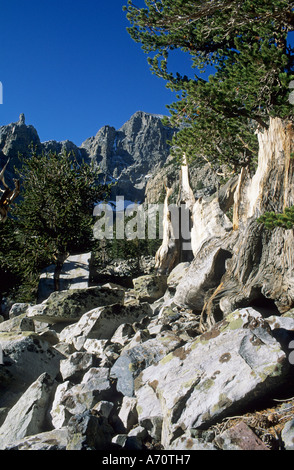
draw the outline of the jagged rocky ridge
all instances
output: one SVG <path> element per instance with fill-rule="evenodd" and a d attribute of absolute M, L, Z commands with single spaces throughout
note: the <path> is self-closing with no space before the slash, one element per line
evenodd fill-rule
<path fill-rule="evenodd" d="M 31 144 L 39 152 L 47 152 L 52 151 L 58 153 L 63 151 L 72 152 L 78 160 L 91 161 L 101 169 L 101 180 L 109 182 L 117 182 L 111 196 L 120 195 L 132 201 L 143 201 L 145 193 L 145 188 L 149 178 L 163 166 L 169 154 L 169 141 L 175 131 L 162 125 L 162 117 L 138 111 L 118 130 L 113 127 L 106 125 L 99 130 L 96 135 L 87 139 L 80 147 L 68 140 L 61 142 L 53 141 L 41 142 L 36 129 L 30 125 L 26 125 L 24 115 L 21 115 L 18 122 L 0 127 L 0 161 L 2 168 L 9 157 L 10 163 L 7 173 L 7 181 L 12 180 L 14 166 L 18 168 L 20 164 L 18 154 L 29 155 Z"/>
<path fill-rule="evenodd" d="M 101 180 L 114 183 L 111 196 L 114 200 L 117 195 L 122 196 L 129 201 L 137 201 L 149 203 L 158 203 L 164 191 L 164 181 L 168 181 L 176 191 L 178 183 L 178 166 L 169 154 L 170 150 L 169 142 L 176 131 L 163 125 L 161 116 L 138 111 L 118 130 L 108 125 L 103 126 L 96 135 L 89 138 L 79 146 L 68 140 L 58 142 L 54 140 L 41 142 L 37 130 L 31 125 L 26 125 L 24 114 L 20 115 L 19 121 L 5 126 L 0 126 L 0 165 L 2 169 L 9 157 L 10 161 L 5 176 L 7 181 L 10 185 L 15 177 L 14 167 L 19 168 L 21 164 L 18 155 L 30 155 L 31 144 L 37 152 L 54 152 L 58 154 L 64 151 L 73 153 L 78 161 L 92 162 L 101 169 Z M 219 182 L 219 178 L 207 164 L 200 168 L 193 165 L 190 169 L 190 181 L 195 194 L 200 196 L 213 194 L 217 189 Z"/>
<path fill-rule="evenodd" d="M 0 446 L 4 449 L 86 449 L 107 450 L 156 448 L 171 450 L 293 449 L 294 428 L 293 413 L 293 361 L 291 357 L 291 343 L 294 333 L 293 230 L 276 229 L 269 232 L 257 222 L 258 216 L 268 210 L 279 210 L 294 203 L 293 184 L 293 129 L 278 119 L 272 119 L 268 130 L 259 134 L 260 147 L 258 168 L 254 176 L 242 171 L 238 179 L 211 197 L 197 199 L 192 208 L 193 225 L 191 238 L 194 260 L 177 264 L 168 275 L 151 274 L 133 279 L 133 289 L 111 284 L 69 290 L 52 294 L 43 302 L 33 306 L 13 304 L 8 319 L 0 324 L 0 343 L 3 349 L 3 364 L 0 368 L 1 380 L 1 409 Z M 234 187 L 234 220 L 230 221 L 222 208 L 227 207 Z"/>

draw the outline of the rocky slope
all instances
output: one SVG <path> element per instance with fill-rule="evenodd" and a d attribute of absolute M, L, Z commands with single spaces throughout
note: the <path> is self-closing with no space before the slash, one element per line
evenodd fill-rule
<path fill-rule="evenodd" d="M 38 305 L 14 304 L 10 311 L 10 318 L 0 324 L 0 342 L 2 349 L 0 412 L 0 449 L 20 450 L 101 450 L 105 452 L 125 450 L 244 450 L 293 449 L 294 425 L 291 400 L 279 403 L 273 400 L 293 396 L 292 371 L 286 347 L 293 336 L 294 326 L 294 310 L 283 316 L 272 315 L 266 319 L 254 308 L 241 309 L 233 312 L 209 331 L 201 334 L 200 317 L 188 308 L 182 308 L 167 300 L 178 284 L 187 267 L 180 266 L 169 277 L 148 275 L 135 279 L 132 290 L 109 284 L 54 293 Z"/>

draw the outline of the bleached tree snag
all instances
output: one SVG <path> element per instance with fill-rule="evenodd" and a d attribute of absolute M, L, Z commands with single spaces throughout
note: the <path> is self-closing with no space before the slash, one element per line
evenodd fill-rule
<path fill-rule="evenodd" d="M 193 257 L 191 242 L 192 214 L 193 208 L 195 204 L 195 198 L 190 185 L 189 176 L 189 169 L 185 153 L 183 156 L 179 180 L 180 180 L 179 189 L 176 206 L 169 206 L 169 200 L 173 190 L 165 184 L 166 194 L 164 205 L 163 218 L 163 239 L 162 244 L 155 256 L 156 268 L 159 273 L 168 274 L 179 262 L 186 261 L 190 261 Z M 173 208 L 174 213 L 170 214 Z"/>
<path fill-rule="evenodd" d="M 191 212 L 196 201 L 192 190 L 190 185 L 189 174 L 189 167 L 187 161 L 186 155 L 184 153 L 182 163 L 180 171 L 180 182 L 178 198 L 178 205 L 182 204 L 186 204 L 186 205 Z"/>
<path fill-rule="evenodd" d="M 0 220 L 1 222 L 5 222 L 7 218 L 10 204 L 16 199 L 20 192 L 20 185 L 19 180 L 14 180 L 14 185 L 15 185 L 14 189 L 10 189 L 8 185 L 7 185 L 5 181 L 4 174 L 9 162 L 9 160 L 8 160 L 3 168 L 0 173 L 0 180 L 4 188 L 4 189 L 0 188 Z"/>
<path fill-rule="evenodd" d="M 189 172 L 189 167 L 187 161 L 186 155 L 184 153 L 183 156 L 182 163 L 180 171 L 180 180 L 178 197 L 177 204 L 179 208 L 179 224 L 180 232 L 179 230 L 180 240 L 180 257 L 179 261 L 182 262 L 191 261 L 193 258 L 193 254 L 191 240 L 191 233 L 193 225 L 193 217 L 192 219 L 193 208 L 196 202 L 193 191 L 190 185 Z"/>
<path fill-rule="evenodd" d="M 169 202 L 170 197 L 173 191 L 172 188 L 169 188 L 166 183 L 164 183 L 166 191 L 163 213 L 163 236 L 162 243 L 155 256 L 155 268 L 159 274 L 168 274 L 179 262 L 180 257 L 179 236 L 179 228 L 174 225 L 176 221 L 177 217 L 172 217 Z"/>

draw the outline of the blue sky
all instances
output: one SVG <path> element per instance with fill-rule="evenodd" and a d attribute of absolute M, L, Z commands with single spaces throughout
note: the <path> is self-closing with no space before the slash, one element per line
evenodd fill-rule
<path fill-rule="evenodd" d="M 1 57 L 0 68 L 0 81 L 3 85 L 3 102 L 0 106 L 0 126 L 17 121 L 21 112 L 25 114 L 27 124 L 32 124 L 38 131 L 41 141 L 53 139 L 60 141 L 68 139 L 79 145 L 87 138 L 96 134 L 102 126 L 108 124 L 118 129 L 138 110 L 159 114 L 167 114 L 166 105 L 174 101 L 174 95 L 165 88 L 164 81 L 151 74 L 147 62 L 147 57 L 141 49 L 140 45 L 133 42 L 126 30 L 129 24 L 122 9 L 128 0 L 0 0 L 1 10 L 0 35 Z M 188 73 L 190 62 L 180 53 L 174 58 L 174 69 Z M 144 6 L 144 0 L 137 0 L 136 5 Z"/>
<path fill-rule="evenodd" d="M 4 125 L 17 121 L 20 113 L 25 114 L 27 124 L 32 124 L 38 131 L 41 141 L 53 139 L 58 141 L 68 139 L 79 145 L 87 138 L 96 134 L 99 129 L 106 124 L 119 128 L 138 110 L 159 114 L 167 114 L 166 105 L 172 102 L 174 98 L 171 92 L 165 88 L 164 81 L 151 74 L 147 62 L 147 56 L 142 51 L 140 45 L 133 42 L 126 30 L 128 22 L 122 8 L 128 0 L 1 0 L 1 19 L 0 34 L 1 54 L 0 77 L 3 87 L 3 102 L 0 106 L 0 125 Z M 139 0 L 139 7 L 143 0 Z"/>

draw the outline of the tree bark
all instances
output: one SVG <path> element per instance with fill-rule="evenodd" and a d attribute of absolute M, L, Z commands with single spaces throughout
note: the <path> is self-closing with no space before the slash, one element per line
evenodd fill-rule
<path fill-rule="evenodd" d="M 220 311 L 225 315 L 241 307 L 254 306 L 260 309 L 265 316 L 273 314 L 281 314 L 286 312 L 294 306 L 294 238 L 293 229 L 287 230 L 280 228 L 272 230 L 267 229 L 256 220 L 266 212 L 282 212 L 286 208 L 294 205 L 294 161 L 292 157 L 294 149 L 294 134 L 293 123 L 276 118 L 272 118 L 268 129 L 258 133 L 259 146 L 258 165 L 255 175 L 251 178 L 244 168 L 241 172 L 237 188 L 235 193 L 233 226 L 238 237 L 233 249 L 232 258 L 227 261 L 227 269 L 218 287 L 215 295 L 211 296 L 202 312 L 202 325 L 213 324 Z"/>

